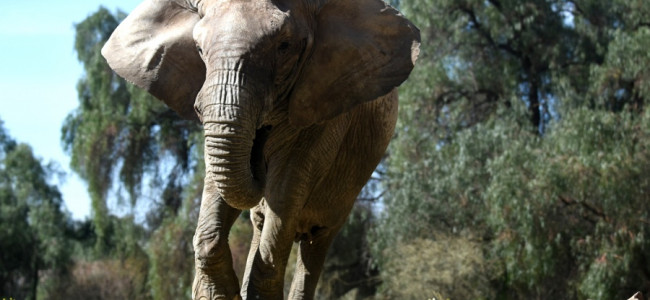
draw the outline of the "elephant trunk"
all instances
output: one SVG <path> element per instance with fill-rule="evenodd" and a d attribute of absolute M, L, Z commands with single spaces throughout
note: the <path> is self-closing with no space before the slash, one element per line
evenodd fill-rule
<path fill-rule="evenodd" d="M 228 205 L 238 209 L 248 209 L 256 205 L 262 197 L 265 181 L 265 170 L 261 150 L 265 137 L 260 130 L 256 130 L 262 108 L 240 84 L 239 80 L 233 80 L 240 77 L 237 72 L 231 71 L 221 75 L 218 83 L 208 88 L 208 95 L 212 98 L 209 104 L 203 107 L 201 111 L 205 134 L 205 151 L 206 173 L 207 178 L 213 180 L 218 193 L 222 196 Z"/>

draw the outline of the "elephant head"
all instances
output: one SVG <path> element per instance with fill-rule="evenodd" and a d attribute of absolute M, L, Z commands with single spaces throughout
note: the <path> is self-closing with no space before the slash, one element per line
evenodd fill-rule
<path fill-rule="evenodd" d="M 154 95 L 183 117 L 202 120 L 205 132 L 207 178 L 215 180 L 218 191 L 230 206 L 241 209 L 249 208 L 259 203 L 264 185 L 264 167 L 253 151 L 262 138 L 260 129 L 285 119 L 298 129 L 329 120 L 357 105 L 386 94 L 404 81 L 412 69 L 418 53 L 419 31 L 397 11 L 379 0 L 145 0 L 116 30 L 101 52 L 118 74 Z"/>

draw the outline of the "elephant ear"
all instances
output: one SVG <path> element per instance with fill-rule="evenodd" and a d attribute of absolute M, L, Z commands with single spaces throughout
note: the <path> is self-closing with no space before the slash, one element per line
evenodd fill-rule
<path fill-rule="evenodd" d="M 102 49 L 102 54 L 115 72 L 129 81 L 144 89 L 164 102 L 182 117 L 189 119 L 198 119 L 194 110 L 194 104 L 195 98 L 202 86 L 205 78 L 205 66 L 197 51 L 192 32 L 195 25 L 201 18 L 183 0 L 146 0 L 141 4 L 118 26 Z"/>
<path fill-rule="evenodd" d="M 357 105 L 377 98 L 386 94 L 406 80 L 412 69 L 419 53 L 420 34 L 418 29 L 396 10 L 380 0 L 330 0 L 322 6 L 316 17 L 317 24 L 312 53 L 305 65 L 292 93 L 289 106 L 289 117 L 292 124 L 301 127 L 333 118 Z"/>

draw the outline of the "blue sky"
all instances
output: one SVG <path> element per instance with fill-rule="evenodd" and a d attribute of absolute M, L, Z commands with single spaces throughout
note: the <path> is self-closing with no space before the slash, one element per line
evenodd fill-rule
<path fill-rule="evenodd" d="M 132 11 L 141 1 L 137 0 L 118 0 L 112 1 L 76 0 L 53 1 L 49 0 L 35 0 L 31 1 L 0 1 L 0 117 L 4 122 L 4 126 L 14 139 L 31 145 L 35 154 L 45 162 L 55 161 L 66 174 L 66 180 L 58 185 L 62 192 L 67 208 L 75 219 L 82 219 L 90 215 L 90 203 L 85 184 L 69 168 L 69 158 L 63 151 L 60 140 L 60 129 L 63 121 L 67 114 L 77 107 L 78 103 L 75 86 L 82 73 L 82 68 L 77 60 L 73 49 L 74 33 L 74 24 L 79 22 L 98 9 L 100 5 L 114 11 L 118 8 L 126 12 Z"/>

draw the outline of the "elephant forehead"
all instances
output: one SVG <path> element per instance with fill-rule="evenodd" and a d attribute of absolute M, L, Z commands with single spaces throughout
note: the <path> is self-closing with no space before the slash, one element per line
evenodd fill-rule
<path fill-rule="evenodd" d="M 265 1 L 235 0 L 237 1 L 215 1 L 213 5 L 207 6 L 203 22 L 210 28 L 211 34 L 232 37 L 244 38 L 256 41 L 263 39 L 264 37 L 277 32 L 288 22 L 288 15 L 271 2 Z"/>

